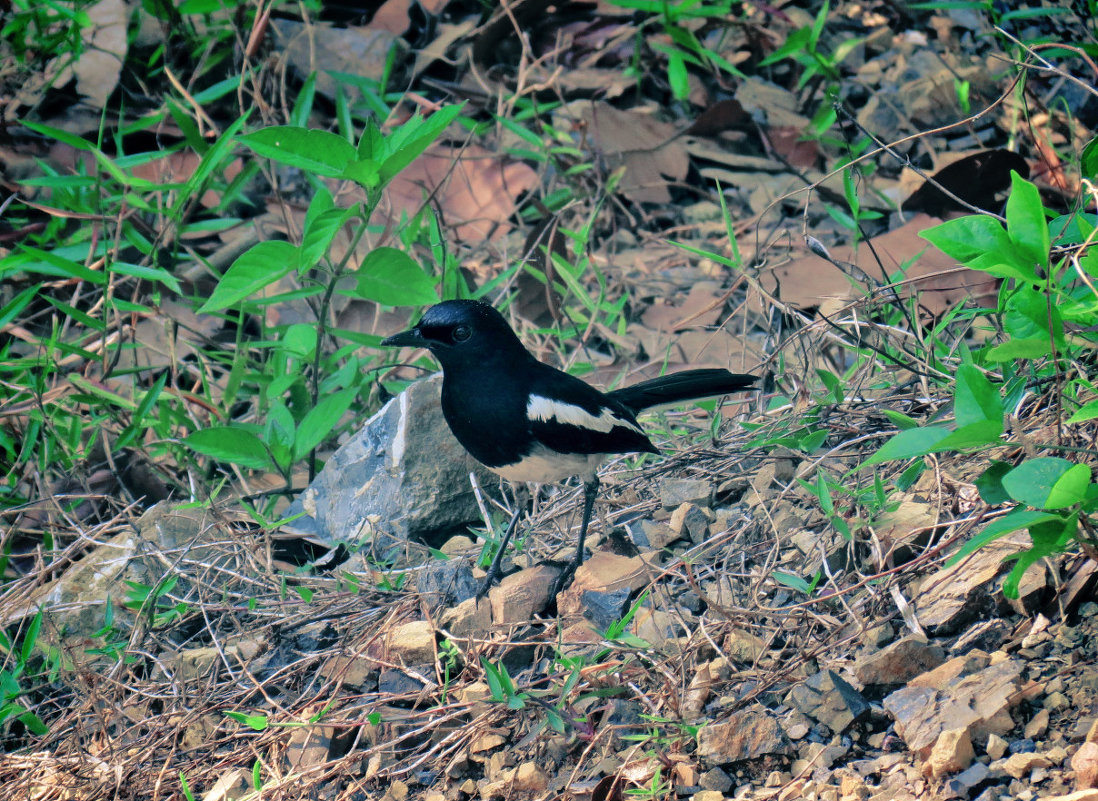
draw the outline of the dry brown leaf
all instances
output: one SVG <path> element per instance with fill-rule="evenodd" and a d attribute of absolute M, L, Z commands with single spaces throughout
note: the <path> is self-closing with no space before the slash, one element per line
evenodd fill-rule
<path fill-rule="evenodd" d="M 272 21 L 272 29 L 282 54 L 298 76 L 303 79 L 316 71 L 316 90 L 325 96 L 334 99 L 336 92 L 336 80 L 329 75 L 329 71 L 344 72 L 369 78 L 380 79 L 384 73 L 390 48 L 395 45 L 402 51 L 407 48 L 402 40 L 387 30 L 368 26 L 335 28 L 326 23 L 313 23 L 308 26 L 295 20 L 280 19 Z M 397 59 L 402 58 L 402 52 L 397 53 Z M 347 90 L 347 84 L 340 84 Z"/>
<path fill-rule="evenodd" d="M 972 296 L 979 304 L 992 300 L 997 288 L 997 281 L 984 273 L 957 267 L 956 261 L 930 246 L 918 234 L 941 221 L 919 213 L 901 227 L 872 239 L 873 249 L 880 258 L 887 273 L 892 274 L 907 260 L 922 252 L 917 261 L 906 272 L 908 281 L 897 289 L 904 298 L 920 292 L 923 305 L 933 314 L 939 314 L 963 299 Z M 844 273 L 830 263 L 806 250 L 804 255 L 770 271 L 762 280 L 769 289 L 778 279 L 781 300 L 801 308 L 819 307 L 827 313 L 860 296 Z M 859 269 L 876 280 L 884 280 L 881 267 L 876 264 L 872 250 L 862 243 L 854 260 L 849 245 L 832 249 L 831 257 L 841 263 L 853 261 Z"/>
<path fill-rule="evenodd" d="M 721 313 L 721 300 L 720 285 L 713 282 L 702 282 L 692 286 L 684 298 L 664 298 L 662 303 L 657 302 L 645 310 L 641 317 L 641 321 L 645 326 L 658 331 L 674 331 L 683 325 L 683 320 L 689 320 L 691 326 L 705 326 L 717 324 Z"/>
<path fill-rule="evenodd" d="M 395 36 L 400 36 L 407 30 L 410 24 L 409 12 L 412 0 L 387 0 L 378 8 L 367 27 L 387 31 Z"/>
<path fill-rule="evenodd" d="M 385 200 L 372 221 L 377 225 L 385 215 L 395 224 L 403 214 L 412 215 L 419 209 L 427 195 L 432 195 L 449 230 L 462 240 L 469 243 L 499 239 L 511 229 L 508 220 L 515 211 L 517 198 L 535 186 L 538 176 L 528 165 L 515 162 L 504 162 L 501 156 L 478 146 L 471 146 L 461 150 L 437 148 L 421 156 L 395 178 L 388 188 Z"/>
<path fill-rule="evenodd" d="M 117 84 L 128 47 L 127 36 L 127 27 L 130 10 L 123 0 L 102 0 L 84 9 L 93 25 L 81 31 L 84 47 L 83 52 L 72 66 L 61 73 L 58 85 L 66 83 L 70 74 L 75 76 L 77 83 L 76 88 L 95 108 L 102 108 Z"/>
<path fill-rule="evenodd" d="M 620 110 L 605 103 L 582 103 L 578 110 L 586 129 L 588 138 L 605 159 L 610 172 L 623 165 L 626 170 L 619 186 L 620 191 L 635 202 L 670 203 L 671 197 L 667 184 L 685 180 L 689 165 L 689 161 L 684 145 L 675 138 L 676 132 L 674 126 L 657 119 L 652 115 L 633 110 Z"/>

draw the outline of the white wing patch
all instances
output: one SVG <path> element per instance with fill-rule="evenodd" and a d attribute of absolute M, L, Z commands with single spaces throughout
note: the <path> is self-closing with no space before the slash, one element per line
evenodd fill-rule
<path fill-rule="evenodd" d="M 558 401 L 536 395 L 531 395 L 526 408 L 527 417 L 532 421 L 553 422 L 553 421 L 603 433 L 608 433 L 615 427 L 624 427 L 643 434 L 640 428 L 632 422 L 616 414 L 609 408 L 604 408 L 598 417 L 579 406 Z"/>

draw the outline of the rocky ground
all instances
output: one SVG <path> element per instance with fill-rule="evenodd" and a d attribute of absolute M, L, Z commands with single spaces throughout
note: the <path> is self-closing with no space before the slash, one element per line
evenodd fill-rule
<path fill-rule="evenodd" d="M 881 512 L 868 537 L 850 543 L 835 533 L 799 479 L 820 466 L 789 448 L 747 449 L 741 429 L 717 440 L 692 446 L 646 468 L 611 467 L 601 521 L 589 538 L 590 555 L 570 587 L 554 600 L 546 593 L 557 568 L 540 553 L 567 546 L 579 499 L 576 488 L 541 499 L 530 522 L 537 531 L 509 561 L 510 574 L 477 605 L 478 549 L 467 536 L 450 537 L 435 552 L 391 537 L 387 568 L 375 550 L 355 551 L 345 563 L 281 579 L 276 568 L 300 557 L 300 519 L 271 538 L 226 514 L 160 505 L 133 522 L 119 520 L 84 566 L 26 593 L 27 607 L 52 602 L 46 628 L 76 663 L 58 678 L 50 735 L 41 751 L 5 760 L 1 779 L 30 797 L 86 797 L 90 778 L 124 796 L 143 784 L 163 781 L 162 766 L 170 758 L 200 799 L 243 798 L 254 788 L 253 765 L 259 765 L 264 793 L 309 788 L 298 797 L 424 799 L 689 797 L 701 801 L 728 799 L 1098 799 L 1098 605 L 1094 598 L 1095 563 L 1080 554 L 1040 563 L 1027 572 L 1019 600 L 1002 596 L 1003 560 L 1022 540 L 1001 539 L 951 567 L 943 562 L 973 524 L 997 514 L 965 491 L 965 462 L 942 463 Z M 101 593 L 153 584 L 167 563 L 179 579 L 136 617 L 118 608 L 113 632 L 127 632 L 128 659 L 110 666 L 112 633 L 102 629 Z M 360 480 L 337 455 L 307 505 L 312 520 L 345 514 Z M 356 454 L 408 414 L 419 420 L 437 400 L 437 382 L 426 382 L 413 395 L 428 409 L 394 403 L 343 449 Z M 775 578 L 778 567 L 822 571 L 823 579 L 807 593 Z M 407 450 L 395 474 L 416 482 L 424 461 L 448 446 Z M 323 564 L 335 551 L 313 530 L 311 556 Z M 465 501 L 492 503 L 489 488 Z"/>

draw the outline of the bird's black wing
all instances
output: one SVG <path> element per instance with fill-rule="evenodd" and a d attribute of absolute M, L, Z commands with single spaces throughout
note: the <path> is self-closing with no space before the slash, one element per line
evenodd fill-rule
<path fill-rule="evenodd" d="M 597 390 L 579 379 L 538 362 L 526 381 L 529 392 L 526 414 L 532 436 L 544 446 L 558 452 L 584 454 L 643 452 L 658 452 L 636 422 L 633 411 L 627 406 Z"/>

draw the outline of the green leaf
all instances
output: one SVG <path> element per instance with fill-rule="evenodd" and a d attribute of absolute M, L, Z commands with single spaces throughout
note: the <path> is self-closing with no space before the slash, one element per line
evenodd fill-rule
<path fill-rule="evenodd" d="M 1013 279 L 1018 281 L 1036 285 L 1042 283 L 1042 279 L 1038 275 L 1032 264 L 1025 263 L 1019 251 L 1013 249 L 1007 252 L 996 250 L 984 253 L 968 261 L 967 266 L 971 269 L 980 271 L 992 276 L 1007 279 Z"/>
<path fill-rule="evenodd" d="M 960 262 L 966 263 L 982 255 L 996 251 L 1009 253 L 1013 246 L 1009 236 L 997 220 L 989 216 L 969 215 L 944 222 L 934 227 L 921 232 L 920 236 L 948 255 Z"/>
<path fill-rule="evenodd" d="M 216 426 L 192 432 L 183 440 L 184 444 L 199 453 L 218 460 L 254 469 L 269 469 L 272 465 L 271 459 L 262 441 L 252 432 L 236 426 Z"/>
<path fill-rule="evenodd" d="M 37 258 L 40 263 L 24 262 L 20 264 L 21 269 L 31 272 L 58 277 L 82 279 L 94 284 L 105 284 L 108 276 L 103 272 L 90 270 L 82 264 L 63 257 L 52 251 L 47 251 L 28 245 L 21 245 L 21 249 L 28 254 Z"/>
<path fill-rule="evenodd" d="M 1003 410 L 999 391 L 987 378 L 984 373 L 972 365 L 963 364 L 957 368 L 954 398 L 954 413 L 958 428 L 974 423 L 984 421 L 995 421 L 1002 428 Z"/>
<path fill-rule="evenodd" d="M 459 115 L 464 104 L 443 107 L 425 119 L 416 114 L 390 134 L 386 143 L 387 157 L 382 160 L 380 176 L 383 183 L 387 183 L 432 144 Z"/>
<path fill-rule="evenodd" d="M 294 444 L 294 460 L 301 459 L 329 435 L 345 413 L 357 394 L 357 389 L 350 388 L 323 397 L 313 408 L 308 411 L 298 426 Z"/>
<path fill-rule="evenodd" d="M 1054 341 L 1058 347 L 1063 347 L 1063 321 L 1056 303 L 1051 302 L 1046 294 L 1031 287 L 1026 286 L 1018 289 L 1006 299 L 1003 320 L 1004 329 L 1015 339 L 1043 339 L 1047 342 Z"/>
<path fill-rule="evenodd" d="M 667 70 L 669 83 L 674 97 L 678 100 L 685 100 L 689 95 L 689 83 L 687 69 L 682 54 L 675 50 L 671 50 L 668 54 L 668 65 Z"/>
<path fill-rule="evenodd" d="M 358 213 L 356 206 L 346 209 L 332 208 L 318 214 L 312 220 L 306 219 L 301 248 L 299 269 L 308 269 L 318 264 L 325 254 L 341 228 Z"/>
<path fill-rule="evenodd" d="M 30 733 L 36 736 L 44 736 L 50 733 L 50 728 L 34 713 L 30 711 L 26 711 L 16 716 L 19 721 L 23 724 Z"/>
<path fill-rule="evenodd" d="M 268 717 L 262 714 L 250 715 L 232 711 L 225 711 L 225 715 L 246 725 L 256 731 L 265 731 L 270 725 Z"/>
<path fill-rule="evenodd" d="M 309 323 L 297 323 L 288 327 L 282 337 L 282 349 L 298 360 L 310 360 L 315 353 L 318 342 L 318 334 L 316 325 Z"/>
<path fill-rule="evenodd" d="M 1028 568 L 1043 558 L 1062 552 L 1078 529 L 1078 523 L 1073 515 L 1065 518 L 1043 522 L 1030 526 L 1028 530 L 1032 541 L 1032 546 L 1017 555 L 1017 561 L 1003 585 L 1004 595 L 1009 598 L 1018 598 L 1021 579 Z"/>
<path fill-rule="evenodd" d="M 1074 413 L 1067 421 L 1069 424 L 1087 421 L 1098 417 L 1098 399 L 1085 404 Z"/>
<path fill-rule="evenodd" d="M 1093 181 L 1098 179 L 1098 137 L 1090 140 L 1083 148 L 1080 158 L 1082 175 Z"/>
<path fill-rule="evenodd" d="M 920 427 L 899 432 L 891 438 L 862 465 L 866 466 L 892 460 L 902 460 L 920 456 L 924 456 L 934 451 L 936 445 L 950 435 L 951 431 L 942 427 Z"/>
<path fill-rule="evenodd" d="M 918 427 L 918 422 L 912 418 L 900 412 L 890 409 L 881 409 L 881 413 L 900 430 L 907 430 Z"/>
<path fill-rule="evenodd" d="M 1048 512 L 1031 511 L 1019 506 L 1003 517 L 990 523 L 978 534 L 970 539 L 954 554 L 947 559 L 946 566 L 951 566 L 980 548 L 1014 531 L 1047 521 L 1062 520 L 1061 516 Z"/>
<path fill-rule="evenodd" d="M 353 291 L 342 293 L 391 306 L 434 304 L 438 302 L 434 278 L 426 274 L 412 258 L 403 252 L 391 247 L 378 247 L 368 254 L 357 273 L 357 285 Z"/>
<path fill-rule="evenodd" d="M 1012 500 L 1002 485 L 1002 478 L 1013 469 L 1013 465 L 1007 462 L 999 461 L 993 461 L 991 465 L 976 479 L 975 484 L 982 499 L 989 505 L 998 505 Z"/>
<path fill-rule="evenodd" d="M 1076 501 L 1063 502 L 1065 498 L 1071 495 L 1089 483 L 1089 468 L 1058 457 L 1043 457 L 1027 460 L 1004 476 L 1002 482 L 1004 488 L 1014 500 L 1039 509 L 1060 508 Z M 1064 486 L 1058 486 L 1061 479 L 1080 466 L 1087 471 L 1084 481 L 1080 484 L 1080 474 L 1076 470 Z M 1051 507 L 1050 502 L 1061 505 Z"/>
<path fill-rule="evenodd" d="M 1088 491 L 1091 484 L 1091 468 L 1084 464 L 1075 464 L 1056 481 L 1050 492 L 1044 508 L 1049 509 L 1062 509 L 1085 501 L 1088 496 Z"/>
<path fill-rule="evenodd" d="M 989 349 L 985 357 L 990 361 L 997 362 L 1013 361 L 1023 359 L 1036 359 L 1051 354 L 1051 345 L 1049 338 L 1039 338 L 1013 339 Z"/>
<path fill-rule="evenodd" d="M 1006 205 L 1007 228 L 1010 238 L 1028 260 L 1047 269 L 1050 245 L 1050 239 L 1047 220 L 1037 187 L 1012 170 L 1011 174 L 1012 186 Z"/>
<path fill-rule="evenodd" d="M 333 133 L 294 126 L 273 126 L 239 137 L 240 141 L 259 155 L 314 174 L 327 177 L 340 177 L 356 157 L 355 148 L 345 139 Z"/>
<path fill-rule="evenodd" d="M 937 443 L 933 452 L 942 452 L 954 450 L 965 450 L 982 446 L 999 444 L 1003 428 L 1002 420 L 982 420 L 959 427 Z"/>
<path fill-rule="evenodd" d="M 299 250 L 288 242 L 273 240 L 257 244 L 239 256 L 222 277 L 211 296 L 199 309 L 198 313 L 208 313 L 232 306 L 271 284 L 275 283 L 298 266 Z"/>
<path fill-rule="evenodd" d="M 161 268 L 116 261 L 109 264 L 110 272 L 160 283 L 178 295 L 184 293 L 177 279 L 165 269 Z"/>

